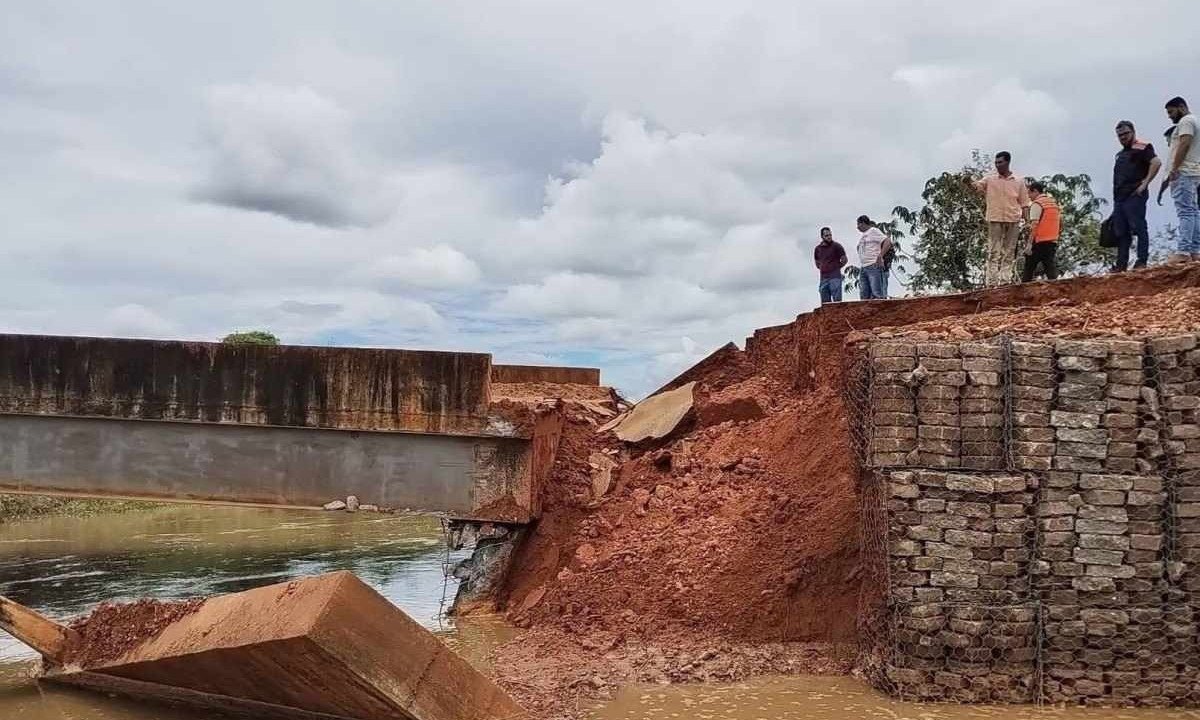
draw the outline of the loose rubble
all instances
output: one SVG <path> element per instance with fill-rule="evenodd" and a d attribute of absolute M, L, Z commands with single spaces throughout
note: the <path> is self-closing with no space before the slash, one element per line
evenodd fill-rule
<path fill-rule="evenodd" d="M 878 590 L 862 585 L 876 570 L 859 552 L 861 481 L 854 446 L 871 426 L 871 451 L 882 465 L 998 474 L 986 484 L 945 479 L 936 495 L 895 498 L 912 506 L 914 546 L 902 544 L 915 624 L 952 623 L 970 638 L 990 637 L 1006 649 L 1005 666 L 985 691 L 951 666 L 908 678 L 915 686 L 937 685 L 942 696 L 1010 701 L 1030 696 L 1014 668 L 1031 664 L 1031 612 L 1019 598 L 1042 599 L 1031 580 L 1042 569 L 1024 543 L 1039 515 L 1027 471 L 1048 471 L 1048 483 L 1139 471 L 1138 459 L 1154 445 L 1142 431 L 1121 427 L 1127 414 L 1142 417 L 1152 403 L 1129 380 L 1122 341 L 1200 328 L 1200 273 L 1174 268 L 1123 277 L 1013 288 L 970 296 L 825 307 L 788 325 L 757 331 L 744 352 L 727 346 L 675 380 L 668 389 L 695 382 L 695 406 L 678 431 L 658 442 L 629 444 L 600 429 L 609 420 L 575 404 L 568 420 L 540 520 L 516 555 L 513 570 L 498 600 L 510 620 L 526 632 L 498 650 L 515 693 L 546 717 L 579 717 L 578 701 L 611 694 L 613 678 L 638 677 L 624 670 L 592 671 L 620 667 L 625 653 L 715 642 L 738 648 L 800 643 L 838 672 L 839 647 L 862 640 L 873 620 L 858 611 Z M 846 403 L 843 373 L 862 343 L 917 343 L 877 357 L 880 383 L 872 389 L 877 415 L 869 426 Z M 1110 556 L 1091 524 L 1105 520 L 1080 517 L 1079 543 L 1063 561 L 1079 568 L 1078 586 L 1101 586 Z M 991 339 L 1001 331 L 1036 340 L 1109 338 L 1101 369 L 1089 344 L 1065 345 L 1048 356 L 1035 347 L 1003 356 Z M 992 613 L 956 608 L 941 614 L 918 608 L 934 595 L 1005 608 Z M 588 679 L 543 670 L 560 658 L 567 665 L 586 655 Z M 1073 511 L 1116 499 L 1079 486 Z M 1006 430 L 1022 443 L 1022 467 L 1007 470 Z M 1192 450 L 1185 430 L 1170 448 L 1189 464 Z M 1153 491 L 1144 480 L 1122 494 L 1126 505 Z M 1153 533 L 1128 533 L 1131 550 L 1154 544 Z M 1123 672 L 1098 666 L 1071 681 L 1089 690 L 1090 673 Z M 793 671 L 767 661 L 753 671 L 778 674 Z M 1067 391 L 1047 394 L 1047 374 Z M 1157 346 L 1165 354 L 1194 352 L 1181 346 Z M 995 307 L 1005 297 L 1022 298 L 1016 305 Z M 704 679 L 667 674 L 667 682 Z"/>

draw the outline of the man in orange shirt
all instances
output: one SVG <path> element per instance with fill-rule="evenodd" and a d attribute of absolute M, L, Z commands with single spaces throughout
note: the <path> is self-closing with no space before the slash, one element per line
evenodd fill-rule
<path fill-rule="evenodd" d="M 1010 169 L 1011 154 L 1005 150 L 995 155 L 996 173 L 973 182 L 975 189 L 985 194 L 988 231 L 984 277 L 984 287 L 992 287 L 1012 282 L 1016 264 L 1021 220 L 1027 220 L 1031 201 L 1023 178 L 1012 173 Z"/>
<path fill-rule="evenodd" d="M 1055 258 L 1057 244 L 1061 229 L 1061 210 L 1054 197 L 1045 192 L 1044 183 L 1032 179 L 1028 184 L 1028 190 L 1032 203 L 1029 209 L 1031 228 L 1029 242 L 1025 252 L 1025 261 L 1021 279 L 1022 283 L 1032 281 L 1040 264 L 1047 279 L 1055 280 L 1058 276 Z"/>

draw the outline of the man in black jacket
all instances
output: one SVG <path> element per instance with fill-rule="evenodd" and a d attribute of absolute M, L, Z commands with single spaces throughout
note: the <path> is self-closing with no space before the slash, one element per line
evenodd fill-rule
<path fill-rule="evenodd" d="M 1156 155 L 1153 144 L 1137 138 L 1134 123 L 1123 119 L 1116 126 L 1116 135 L 1122 147 L 1116 154 L 1113 179 L 1113 197 L 1114 201 L 1113 228 L 1118 244 L 1118 256 L 1112 271 L 1122 272 L 1128 269 L 1130 250 L 1135 238 L 1137 242 L 1135 269 L 1147 265 L 1149 252 L 1149 234 L 1146 217 L 1149 185 L 1158 173 L 1162 163 Z"/>

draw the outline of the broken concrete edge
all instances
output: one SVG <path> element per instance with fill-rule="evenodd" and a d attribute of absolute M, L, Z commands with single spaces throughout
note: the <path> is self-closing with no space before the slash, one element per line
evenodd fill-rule
<path fill-rule="evenodd" d="M 451 525 L 451 547 L 458 549 L 473 543 L 472 554 L 454 566 L 450 574 L 460 581 L 448 614 L 454 616 L 461 616 L 479 613 L 493 614 L 498 610 L 496 600 L 507 577 L 515 553 L 526 535 L 527 529 L 523 526 L 508 527 L 492 523 L 479 523 L 462 522 Z"/>
<path fill-rule="evenodd" d="M 696 382 L 692 381 L 677 388 L 654 395 L 644 400 L 613 424 L 610 428 L 619 439 L 628 443 L 637 443 L 645 440 L 660 439 L 669 435 L 692 411 L 694 403 Z"/>
<path fill-rule="evenodd" d="M 524 452 L 510 457 L 497 457 L 492 460 L 493 465 L 514 465 L 510 472 L 503 473 L 499 483 L 493 482 L 483 473 L 477 473 L 474 489 L 474 506 L 470 511 L 446 514 L 447 520 L 520 525 L 531 523 L 541 515 L 543 488 L 548 481 L 557 455 L 564 422 L 563 403 L 557 402 L 536 409 L 532 414 L 532 426 L 529 443 Z"/>
<path fill-rule="evenodd" d="M 499 384 L 530 383 L 545 383 L 596 386 L 601 385 L 601 370 L 597 368 L 564 366 L 549 366 L 494 364 L 491 367 L 491 382 Z"/>
<path fill-rule="evenodd" d="M 674 390 L 688 383 L 697 381 L 705 375 L 710 368 L 728 365 L 732 360 L 742 357 L 743 353 L 734 342 L 728 342 L 705 357 L 651 393 L 648 397 L 653 397 L 667 391 Z"/>
<path fill-rule="evenodd" d="M 441 640 L 348 571 L 343 571 L 207 598 L 196 611 L 171 622 L 123 652 L 119 657 L 82 668 L 45 669 L 46 680 L 211 707 L 226 707 L 250 717 L 278 717 L 435 720 L 503 720 L 525 716 L 523 711 L 498 685 L 448 648 Z M 322 684 L 297 684 L 296 679 L 320 673 Z"/>
<path fill-rule="evenodd" d="M 78 635 L 74 630 L 51 619 L 32 609 L 0 595 L 0 629 L 7 633 L 42 655 L 44 661 L 52 665 L 58 665 L 64 660 L 68 647 L 73 643 L 78 641 Z"/>

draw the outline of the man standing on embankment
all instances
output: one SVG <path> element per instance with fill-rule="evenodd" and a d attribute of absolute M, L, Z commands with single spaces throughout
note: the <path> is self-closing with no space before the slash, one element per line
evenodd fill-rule
<path fill-rule="evenodd" d="M 1123 119 L 1116 126 L 1116 133 L 1122 149 L 1116 153 L 1113 177 L 1113 226 L 1118 242 L 1118 256 L 1113 272 L 1122 272 L 1128 269 L 1130 249 L 1135 237 L 1137 241 L 1135 269 L 1145 267 L 1149 257 L 1149 235 L 1146 214 L 1149 185 L 1158 173 L 1161 165 L 1152 144 L 1136 137 L 1136 131 L 1133 123 Z"/>
<path fill-rule="evenodd" d="M 819 288 L 821 303 L 842 302 L 842 279 L 841 270 L 848 263 L 844 248 L 838 243 L 833 240 L 832 231 L 828 226 L 820 229 L 820 241 L 814 249 L 814 258 L 815 264 L 820 273 Z"/>
<path fill-rule="evenodd" d="M 867 215 L 857 217 L 857 228 L 862 233 L 858 246 L 858 251 L 860 258 L 860 273 L 859 277 L 860 299 L 865 300 L 887 298 L 888 270 L 886 266 L 885 258 L 891 242 Z"/>
<path fill-rule="evenodd" d="M 1028 182 L 1028 189 L 1032 202 L 1029 212 L 1031 225 L 1030 235 L 1021 279 L 1023 283 L 1032 281 L 1040 265 L 1047 279 L 1052 280 L 1057 279 L 1056 251 L 1061 229 L 1061 210 L 1055 198 L 1046 192 L 1044 184 L 1036 179 Z"/>
<path fill-rule="evenodd" d="M 1010 172 L 1011 154 L 1005 150 L 996 154 L 994 161 L 996 172 L 972 183 L 975 189 L 985 195 L 988 231 L 984 277 L 984 287 L 994 287 L 1012 282 L 1017 258 L 1020 222 L 1027 217 L 1030 201 L 1024 178 Z"/>
<path fill-rule="evenodd" d="M 1200 186 L 1200 141 L 1196 138 L 1200 131 L 1200 126 L 1195 115 L 1191 113 L 1185 100 L 1176 96 L 1166 103 L 1166 112 L 1175 125 L 1169 142 L 1170 152 L 1166 182 L 1170 182 L 1170 189 L 1179 221 L 1178 249 L 1172 260 L 1200 260 L 1200 208 L 1197 197 Z"/>

